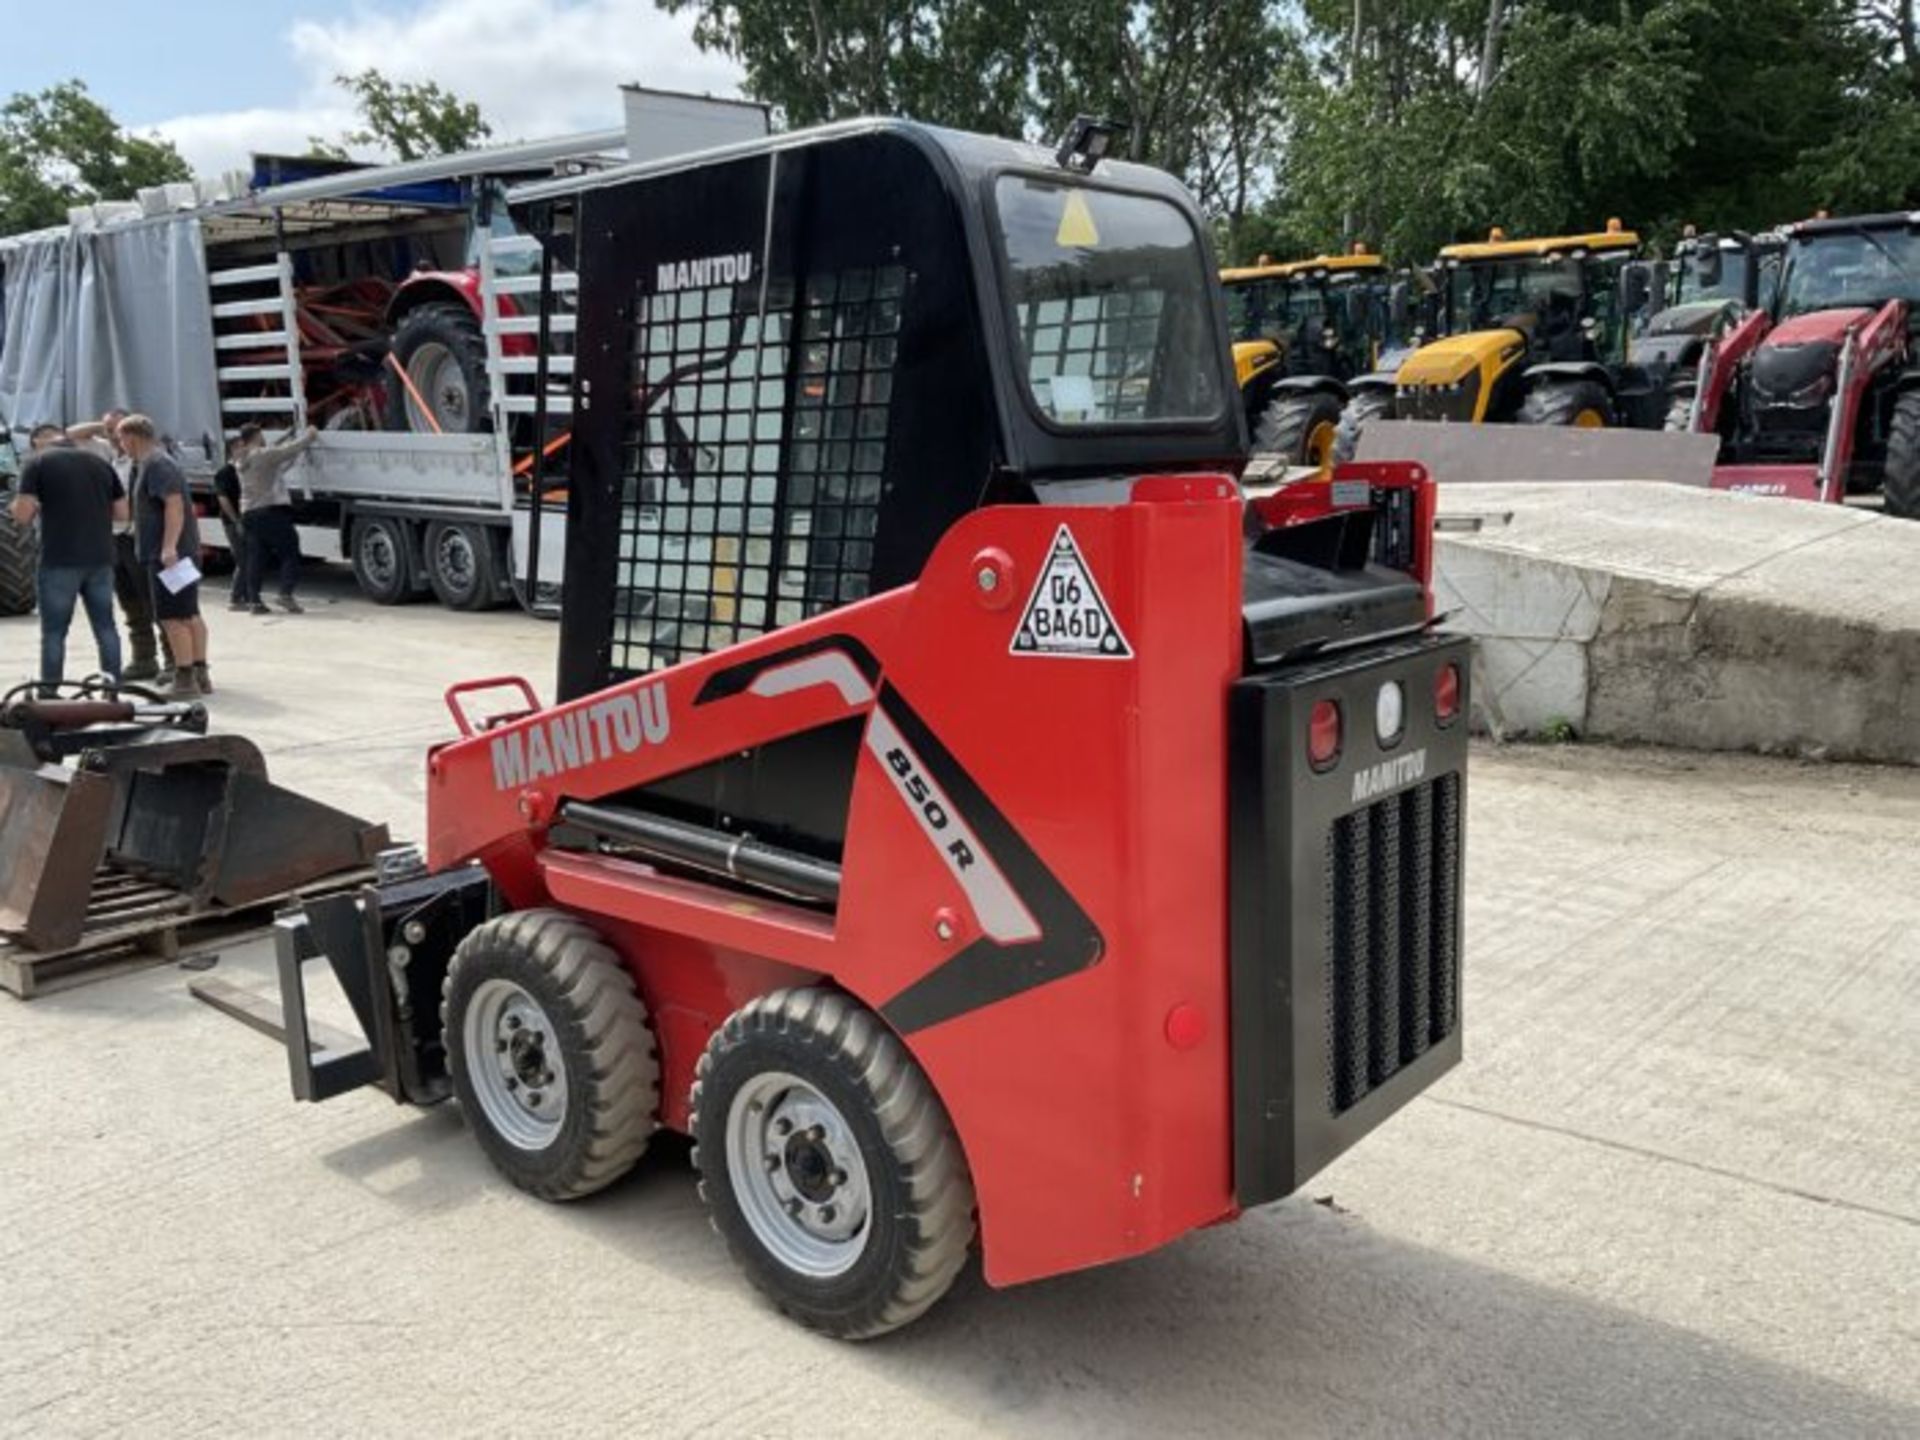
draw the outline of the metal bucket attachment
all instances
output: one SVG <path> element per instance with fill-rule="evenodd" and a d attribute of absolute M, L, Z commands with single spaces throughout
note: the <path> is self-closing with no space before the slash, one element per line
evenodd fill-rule
<path fill-rule="evenodd" d="M 31 769 L 0 763 L 0 932 L 16 935 L 34 950 L 53 950 L 71 946 L 80 939 L 95 876 L 105 851 L 115 787 L 110 778 L 49 764 Z"/>

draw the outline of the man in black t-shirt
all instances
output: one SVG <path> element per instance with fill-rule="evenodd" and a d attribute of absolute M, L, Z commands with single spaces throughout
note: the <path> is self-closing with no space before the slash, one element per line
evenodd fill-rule
<path fill-rule="evenodd" d="M 175 662 L 171 697 L 190 700 L 213 692 L 207 662 L 207 628 L 200 612 L 198 578 L 175 588 L 161 578 L 183 561 L 192 561 L 196 572 L 201 556 L 196 517 L 184 474 L 159 444 L 156 427 L 145 415 L 125 416 L 117 429 L 123 451 L 134 461 L 133 492 L 136 554 L 148 573 L 155 613 L 167 638 Z"/>
<path fill-rule="evenodd" d="M 36 583 L 41 633 L 40 680 L 49 685 L 63 680 L 67 636 L 77 602 L 84 604 L 96 641 L 101 669 L 118 683 L 122 664 L 120 640 L 113 613 L 114 522 L 126 519 L 128 503 L 123 485 L 111 466 L 94 454 L 62 442 L 36 449 L 23 469 L 10 513 L 22 526 L 38 518 L 41 526 L 41 554 Z M 44 435 L 35 431 L 36 447 Z"/>
<path fill-rule="evenodd" d="M 249 544 L 243 517 L 241 483 L 237 466 L 230 460 L 215 471 L 214 492 L 234 569 L 230 588 L 228 609 L 248 611 L 258 599 L 258 582 L 253 578 Z"/>

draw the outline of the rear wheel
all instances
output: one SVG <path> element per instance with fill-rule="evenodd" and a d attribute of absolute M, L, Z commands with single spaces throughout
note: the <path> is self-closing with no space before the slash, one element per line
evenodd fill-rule
<path fill-rule="evenodd" d="M 535 909 L 500 917 L 476 928 L 460 943 L 450 964 L 443 992 L 442 1021 L 450 1074 L 463 1112 L 493 1163 L 512 1183 L 547 1200 L 569 1200 L 597 1191 L 625 1174 L 640 1159 L 655 1128 L 659 1101 L 656 1053 L 644 1006 L 620 957 L 591 928 L 561 911 Z"/>
<path fill-rule="evenodd" d="M 917 1318 L 946 1292 L 964 1264 L 975 1232 L 973 1186 L 947 1114 L 926 1078 L 891 1031 L 857 1003 L 833 991 L 811 988 L 772 992 L 737 1010 L 713 1036 L 699 1064 L 692 1094 L 694 1159 L 714 1225 L 747 1275 L 782 1311 L 809 1326 L 840 1338 L 867 1339 Z"/>
<path fill-rule="evenodd" d="M 1323 390 L 1277 392 L 1256 421 L 1252 447 L 1255 454 L 1281 455 L 1289 465 L 1322 468 L 1331 462 L 1338 423 L 1342 414 L 1339 395 Z"/>
<path fill-rule="evenodd" d="M 0 500 L 0 615 L 23 615 L 33 612 L 36 602 L 36 578 L 40 546 L 37 531 L 31 526 L 22 526 L 16 523 L 6 509 L 6 502 Z"/>
<path fill-rule="evenodd" d="M 1368 423 L 1377 419 L 1390 419 L 1394 418 L 1395 398 L 1393 391 L 1373 386 L 1355 393 L 1340 412 L 1333 445 L 1332 459 L 1335 464 L 1351 462 L 1356 456 L 1361 433 Z"/>
<path fill-rule="evenodd" d="M 353 570 L 358 587 L 377 604 L 387 605 L 407 603 L 417 598 L 412 542 L 408 524 L 397 517 L 374 515 L 357 517 L 351 525 L 349 543 Z"/>
<path fill-rule="evenodd" d="M 490 400 L 484 339 L 478 318 L 466 305 L 445 302 L 424 304 L 406 314 L 395 331 L 390 350 L 406 377 L 389 373 L 387 414 L 392 428 L 419 433 L 473 433 L 490 429 Z"/>
<path fill-rule="evenodd" d="M 440 521 L 427 528 L 423 554 L 428 582 L 439 602 L 450 609 L 469 611 L 488 609 L 500 603 L 498 548 L 487 528 Z"/>
<path fill-rule="evenodd" d="M 1611 423 L 1611 399 L 1605 387 L 1592 380 L 1549 380 L 1534 384 L 1525 397 L 1517 418 L 1523 424 L 1580 428 L 1603 428 Z"/>
<path fill-rule="evenodd" d="M 1920 520 L 1920 389 L 1909 389 L 1898 395 L 1891 419 L 1882 482 L 1884 508 L 1887 514 L 1902 518 Z"/>

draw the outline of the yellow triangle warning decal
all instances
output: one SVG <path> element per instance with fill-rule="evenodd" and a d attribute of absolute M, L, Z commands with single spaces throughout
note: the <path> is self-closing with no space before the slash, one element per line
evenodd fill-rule
<path fill-rule="evenodd" d="M 1069 658 L 1126 660 L 1134 653 L 1118 626 L 1069 528 L 1061 524 L 1014 633 L 1009 653 L 1018 656 L 1053 656 Z"/>
<path fill-rule="evenodd" d="M 1100 235 L 1084 192 L 1070 189 L 1067 193 L 1061 218 L 1056 231 L 1056 244 L 1062 247 L 1097 247 L 1100 243 Z"/>

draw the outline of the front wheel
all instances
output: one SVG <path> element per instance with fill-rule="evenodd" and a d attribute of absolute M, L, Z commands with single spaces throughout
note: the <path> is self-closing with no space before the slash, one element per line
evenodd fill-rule
<path fill-rule="evenodd" d="M 442 1023 L 449 1071 L 463 1113 L 497 1169 L 518 1187 L 549 1200 L 569 1200 L 597 1191 L 622 1176 L 640 1159 L 655 1128 L 658 1109 L 658 1065 L 644 1006 L 620 957 L 589 926 L 558 910 L 533 909 L 502 916 L 477 927 L 457 946 L 443 990 Z"/>
<path fill-rule="evenodd" d="M 932 1086 L 895 1036 L 870 1013 L 837 991 L 812 988 L 771 992 L 734 1013 L 714 1035 L 699 1063 L 692 1095 L 694 1161 L 715 1228 L 752 1281 L 782 1312 L 837 1339 L 879 1336 L 920 1316 L 948 1290 L 967 1258 L 975 1230 L 973 1188 L 957 1137 Z"/>
<path fill-rule="evenodd" d="M 1605 387 L 1592 380 L 1545 380 L 1533 386 L 1526 395 L 1518 416 L 1519 424 L 1581 428 L 1604 428 L 1611 423 L 1611 399 Z"/>
<path fill-rule="evenodd" d="M 1254 454 L 1280 455 L 1291 466 L 1310 466 L 1320 470 L 1331 463 L 1336 432 L 1341 413 L 1341 397 L 1327 390 L 1295 391 L 1282 390 L 1271 399 L 1255 424 L 1252 449 Z"/>
<path fill-rule="evenodd" d="M 1882 482 L 1884 510 L 1888 515 L 1920 521 L 1920 389 L 1909 389 L 1898 394 L 1891 419 Z"/>
<path fill-rule="evenodd" d="M 1361 434 L 1366 425 L 1374 420 L 1393 419 L 1395 411 L 1395 395 L 1392 390 L 1369 387 L 1354 394 L 1340 413 L 1333 444 L 1332 459 L 1335 464 L 1349 463 L 1355 459 Z"/>

